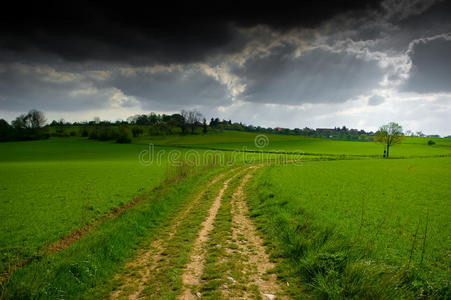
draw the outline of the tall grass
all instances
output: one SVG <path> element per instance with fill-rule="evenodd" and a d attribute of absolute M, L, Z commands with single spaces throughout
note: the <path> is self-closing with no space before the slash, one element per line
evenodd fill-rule
<path fill-rule="evenodd" d="M 307 200 L 297 203 L 295 194 L 290 194 L 292 186 L 285 184 L 275 187 L 276 179 L 270 176 L 273 172 L 255 177 L 247 189 L 249 206 L 253 217 L 266 238 L 274 259 L 280 261 L 276 271 L 281 280 L 288 282 L 288 291 L 295 298 L 341 299 L 345 298 L 372 299 L 429 298 L 450 299 L 448 271 L 444 262 L 442 266 L 423 262 L 427 245 L 426 241 L 430 224 L 429 212 L 415 216 L 417 221 L 413 229 L 406 227 L 396 229 L 404 231 L 400 234 L 409 236 L 407 256 L 395 260 L 383 257 L 389 253 L 380 249 L 381 243 L 375 241 L 382 235 L 381 228 L 393 214 L 389 212 L 368 229 L 372 216 L 368 210 L 368 199 L 356 201 L 360 204 L 356 207 L 354 235 L 342 231 L 342 227 L 337 226 L 340 220 L 327 220 L 319 216 L 319 210 L 329 210 L 320 199 L 309 201 L 315 201 L 316 210 L 305 209 L 303 203 Z M 442 249 L 443 260 L 446 261 L 447 250 Z M 282 189 L 285 195 L 280 195 Z M 278 168 L 274 172 L 280 172 Z"/>

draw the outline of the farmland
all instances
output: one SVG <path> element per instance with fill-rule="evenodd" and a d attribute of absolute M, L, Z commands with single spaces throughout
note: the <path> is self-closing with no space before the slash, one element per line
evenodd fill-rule
<path fill-rule="evenodd" d="M 225 131 L 205 135 L 141 137 L 128 144 L 94 141 L 78 137 L 49 139 L 40 141 L 0 143 L 0 246 L 2 282 L 2 295 L 7 298 L 77 298 L 120 297 L 134 294 L 157 298 L 174 298 L 183 293 L 200 293 L 207 298 L 217 298 L 220 294 L 253 298 L 266 289 L 273 289 L 269 293 L 295 298 L 387 297 L 391 295 L 410 298 L 421 295 L 446 298 L 449 294 L 450 250 L 449 236 L 451 145 L 449 139 L 434 139 L 435 145 L 427 145 L 427 138 L 409 138 L 392 149 L 393 160 L 380 159 L 382 147 L 376 143 L 266 134 L 268 143 L 261 147 L 253 143 L 257 133 Z M 161 155 L 154 161 L 139 161 L 140 153 L 147 150 L 150 142 Z M 212 158 L 208 149 L 224 149 L 216 152 L 223 160 Z M 270 256 L 255 256 L 254 248 L 264 252 L 265 246 Z M 295 155 L 275 155 L 271 152 L 300 152 Z M 234 152 L 228 150 L 257 150 L 265 153 Z M 259 275 L 268 284 L 254 285 Z M 189 160 L 194 154 L 201 158 L 193 165 Z M 256 262 L 269 268 L 256 268 L 248 263 Z M 249 213 L 241 200 L 245 198 Z M 147 267 L 158 271 L 149 273 Z"/>
<path fill-rule="evenodd" d="M 380 273 L 393 276 L 400 270 L 411 273 L 401 275 L 400 281 L 410 277 L 428 293 L 444 296 L 448 285 L 450 260 L 449 223 L 450 202 L 451 198 L 449 176 L 451 162 L 450 158 L 424 159 L 314 162 L 305 163 L 302 167 L 296 166 L 270 167 L 265 169 L 255 182 L 250 191 L 254 196 L 251 206 L 256 217 L 264 229 L 273 239 L 274 246 L 293 268 L 291 276 L 302 278 L 306 289 L 313 290 L 317 297 L 345 297 L 346 288 L 353 285 L 357 296 L 382 298 L 395 295 L 394 288 L 398 283 L 394 277 L 378 284 L 378 290 L 359 290 L 366 285 L 370 286 L 376 282 L 365 282 L 365 278 L 353 278 L 356 272 Z M 322 266 L 329 264 L 329 270 L 320 270 Z M 367 266 L 366 270 L 359 269 L 362 264 Z M 336 272 L 342 274 L 337 279 Z"/>
<path fill-rule="evenodd" d="M 190 136 L 181 136 L 176 138 L 170 137 L 158 137 L 144 138 L 139 142 L 146 143 L 150 142 L 157 145 L 174 146 L 187 146 L 199 148 L 206 148 L 244 150 L 278 151 L 281 152 L 296 152 L 308 154 L 313 154 L 352 155 L 375 156 L 382 156 L 384 147 L 374 142 L 336 140 L 297 136 L 284 135 L 266 134 L 267 142 L 264 147 L 257 147 L 254 142 L 255 137 L 259 136 L 259 133 L 224 131 L 207 137 L 198 135 Z M 424 138 L 412 137 L 407 137 L 404 142 L 393 149 L 392 156 L 397 157 L 429 156 L 440 155 L 449 155 L 451 152 L 451 139 Z M 435 141 L 435 145 L 430 146 L 426 145 L 429 140 Z"/>

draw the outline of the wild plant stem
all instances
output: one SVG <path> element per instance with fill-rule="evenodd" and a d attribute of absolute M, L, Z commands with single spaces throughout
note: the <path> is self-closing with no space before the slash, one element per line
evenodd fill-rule
<path fill-rule="evenodd" d="M 422 250 L 421 254 L 420 265 L 424 264 L 423 263 L 423 261 L 425 250 L 427 235 L 428 227 L 429 213 L 429 209 L 428 207 L 427 212 L 426 221 L 425 230 L 423 238 Z"/>
<path fill-rule="evenodd" d="M 420 222 L 421 219 L 419 217 L 419 219 L 414 236 L 413 237 L 412 246 L 410 251 L 409 260 L 407 268 L 408 270 L 410 267 L 410 265 L 414 250 L 415 246 L 415 244 L 419 228 Z"/>

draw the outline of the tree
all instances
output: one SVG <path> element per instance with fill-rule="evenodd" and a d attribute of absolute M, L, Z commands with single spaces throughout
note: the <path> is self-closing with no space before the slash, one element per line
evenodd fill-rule
<path fill-rule="evenodd" d="M 12 122 L 13 127 L 17 129 L 27 129 L 29 125 L 28 115 L 24 114 L 21 114 L 14 120 Z"/>
<path fill-rule="evenodd" d="M 204 134 L 207 133 L 208 128 L 207 125 L 206 120 L 204 117 L 202 125 L 203 129 L 203 132 Z"/>
<path fill-rule="evenodd" d="M 184 118 L 186 123 L 187 124 L 191 127 L 191 131 L 193 134 L 197 126 L 201 124 L 200 121 L 201 121 L 203 117 L 201 113 L 195 110 L 189 111 L 182 110 L 181 113 L 181 114 Z"/>
<path fill-rule="evenodd" d="M 38 129 L 45 125 L 46 121 L 47 121 L 45 117 L 43 112 L 33 109 L 28 112 L 28 114 L 22 114 L 15 119 L 12 123 L 13 126 L 18 129 Z"/>
<path fill-rule="evenodd" d="M 28 114 L 30 125 L 32 129 L 38 129 L 45 125 L 45 124 L 47 121 L 45 117 L 43 112 L 33 109 L 34 110 L 30 110 Z"/>
<path fill-rule="evenodd" d="M 418 137 L 423 137 L 426 135 L 421 131 L 417 131 L 416 134 Z"/>
<path fill-rule="evenodd" d="M 7 141 L 11 139 L 13 133 L 13 129 L 4 119 L 0 119 L 0 141 Z"/>
<path fill-rule="evenodd" d="M 385 145 L 386 149 L 386 158 L 390 157 L 389 156 L 389 152 L 390 146 L 401 143 L 404 137 L 403 133 L 402 128 L 403 127 L 398 124 L 393 122 L 390 122 L 389 124 L 381 126 L 380 128 L 376 133 L 374 140 L 376 142 L 382 143 Z"/>
<path fill-rule="evenodd" d="M 173 128 L 178 127 L 180 127 L 182 134 L 185 134 L 186 128 L 185 122 L 185 118 L 180 114 L 174 114 L 170 116 L 170 120 L 168 121 L 168 125 Z"/>

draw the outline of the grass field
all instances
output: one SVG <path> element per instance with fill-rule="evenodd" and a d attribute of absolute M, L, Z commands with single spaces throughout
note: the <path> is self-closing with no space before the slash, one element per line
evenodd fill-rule
<path fill-rule="evenodd" d="M 98 219 L 159 185 L 170 175 L 178 160 L 191 159 L 192 164 L 200 164 L 214 156 L 204 155 L 204 150 L 189 154 L 187 149 L 159 148 L 155 150 L 154 160 L 140 164 L 139 153 L 150 150 L 147 145 L 131 144 L 126 145 L 73 138 L 63 138 L 40 141 L 5 143 L 0 143 L 0 228 L 2 232 L 0 239 L 0 252 L 1 258 L 0 273 L 24 258 L 32 256 L 45 246 Z M 243 159 L 258 160 L 260 156 L 249 154 L 245 156 L 237 154 L 233 158 L 233 163 L 240 163 Z M 232 154 L 227 152 L 217 156 L 219 164 L 226 164 Z M 162 154 L 158 160 L 158 153 Z"/>
<path fill-rule="evenodd" d="M 157 145 L 176 146 L 187 146 L 201 148 L 208 148 L 244 150 L 276 151 L 295 152 L 310 154 L 359 155 L 383 156 L 384 146 L 373 142 L 335 140 L 298 136 L 267 134 L 263 134 L 267 139 L 264 147 L 257 147 L 254 142 L 259 133 L 227 131 L 208 135 L 180 136 L 176 137 L 166 136 L 140 139 L 140 142 L 150 142 Z M 391 153 L 392 157 L 433 156 L 440 155 L 451 155 L 451 139 L 407 137 L 401 145 L 397 145 L 391 148 Z M 431 146 L 427 144 L 430 139 L 436 144 Z"/>
<path fill-rule="evenodd" d="M 2 231 L 0 246 L 2 258 L 1 272 L 10 264 L 34 254 L 45 245 L 55 241 L 95 219 L 128 202 L 135 197 L 159 185 L 166 177 L 166 165 L 143 166 L 138 162 L 137 155 L 142 146 L 130 145 L 114 145 L 96 142 L 72 140 L 51 140 L 33 142 L 0 144 L 1 159 L 0 168 L 0 227 Z"/>
<path fill-rule="evenodd" d="M 303 287 L 314 292 L 318 297 L 345 297 L 347 292 L 359 297 L 386 297 L 394 294 L 393 288 L 405 279 L 408 283 L 405 287 L 408 291 L 400 291 L 398 297 L 423 293 L 435 297 L 446 297 L 449 293 L 450 256 L 451 252 L 449 214 L 451 210 L 451 184 L 450 180 L 451 158 L 426 158 L 421 159 L 309 162 L 299 166 L 279 166 L 265 168 L 252 189 L 254 196 L 252 204 L 254 214 L 274 243 L 279 255 L 289 260 L 292 272 L 303 279 Z M 396 274 L 395 270 L 416 270 L 398 279 L 369 280 L 366 284 L 378 288 L 372 291 L 362 289 L 363 282 L 353 278 L 356 269 L 363 273 L 383 273 Z"/>
<path fill-rule="evenodd" d="M 118 287 L 115 276 L 137 276 L 125 267 L 127 263 L 152 241 L 161 239 L 165 259 L 158 262 L 158 270 L 140 292 L 142 296 L 157 295 L 172 299 L 187 287 L 181 277 L 202 222 L 208 215 L 207 211 L 223 184 L 224 196 L 206 246 L 204 276 L 200 285 L 192 290 L 199 291 L 206 297 L 215 298 L 228 285 L 229 292 L 235 295 L 258 295 L 258 287 L 251 284 L 252 278 L 228 272 L 231 267 L 246 271 L 246 256 L 252 256 L 253 250 L 239 250 L 245 241 L 232 234 L 221 234 L 225 231 L 235 230 L 233 203 L 242 174 L 226 188 L 225 178 L 208 188 L 213 177 L 237 166 L 248 166 L 265 162 L 245 188 L 252 219 L 256 223 L 261 236 L 277 267 L 272 271 L 278 278 L 287 295 L 294 298 L 386 298 L 391 295 L 401 298 L 424 297 L 449 298 L 450 257 L 451 161 L 451 139 L 409 138 L 391 149 L 393 160 L 379 159 L 383 146 L 370 142 L 358 142 L 278 135 L 266 135 L 265 147 L 257 147 L 254 142 L 257 133 L 225 131 L 204 135 L 170 136 L 137 138 L 131 145 L 94 141 L 75 137 L 26 142 L 0 143 L 0 271 L 2 275 L 1 296 L 8 298 L 77 298 L 106 297 Z M 257 150 L 265 152 L 300 152 L 308 155 L 281 155 L 226 151 L 213 152 L 207 149 L 244 150 Z M 140 152 L 154 150 L 152 159 L 143 161 Z M 180 212 L 192 205 L 197 212 L 185 215 Z M 245 282 L 230 285 L 228 275 Z M 176 229 L 165 238 L 160 235 L 172 226 Z M 52 250 L 52 244 L 61 242 L 68 245 Z M 205 193 L 198 204 L 195 200 L 195 193 Z M 434 140 L 436 145 L 428 146 L 427 140 Z M 302 160 L 292 164 L 293 158 Z"/>

